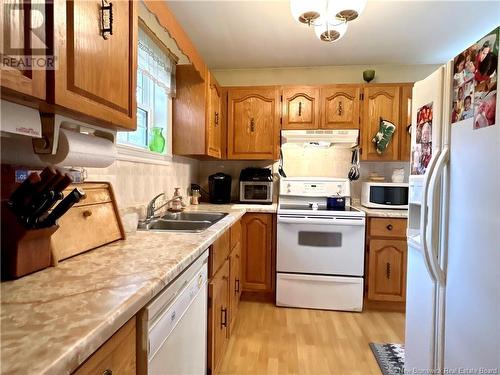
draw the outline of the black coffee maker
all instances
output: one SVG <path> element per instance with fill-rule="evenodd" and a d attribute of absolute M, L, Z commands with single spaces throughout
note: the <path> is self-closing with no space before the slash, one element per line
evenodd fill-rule
<path fill-rule="evenodd" d="M 221 204 L 225 204 L 230 203 L 231 197 L 231 184 L 232 180 L 231 176 L 220 172 L 209 176 L 209 189 L 210 203 Z"/>

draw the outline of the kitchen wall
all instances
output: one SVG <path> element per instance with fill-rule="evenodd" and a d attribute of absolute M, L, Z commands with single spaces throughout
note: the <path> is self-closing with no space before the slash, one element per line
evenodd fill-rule
<path fill-rule="evenodd" d="M 423 79 L 439 67 L 439 65 L 366 65 L 366 66 L 354 65 L 344 66 L 303 67 L 291 68 L 236 69 L 213 70 L 213 73 L 220 84 L 224 86 L 253 85 L 279 85 L 286 84 L 307 85 L 337 83 L 363 83 L 362 72 L 367 69 L 375 69 L 376 75 L 372 83 L 414 82 Z"/>
<path fill-rule="evenodd" d="M 112 183 L 120 209 L 124 211 L 130 208 L 145 207 L 152 197 L 164 191 L 169 199 L 173 195 L 174 187 L 180 187 L 183 195 L 187 197 L 187 190 L 192 182 L 198 181 L 198 166 L 199 162 L 193 159 L 174 156 L 171 162 L 165 165 L 149 164 L 118 160 L 109 167 L 105 168 L 87 168 L 88 177 L 87 181 L 108 181 Z"/>
<path fill-rule="evenodd" d="M 214 173 L 221 172 L 230 175 L 232 178 L 232 185 L 231 198 L 234 202 L 239 200 L 239 176 L 241 170 L 248 167 L 269 168 L 273 168 L 275 182 L 276 182 L 274 190 L 275 196 L 277 193 L 277 183 L 278 179 L 276 173 L 278 168 L 274 166 L 274 161 L 225 161 L 221 161 L 201 161 L 199 167 L 198 180 L 202 188 L 208 192 L 208 177 Z"/>

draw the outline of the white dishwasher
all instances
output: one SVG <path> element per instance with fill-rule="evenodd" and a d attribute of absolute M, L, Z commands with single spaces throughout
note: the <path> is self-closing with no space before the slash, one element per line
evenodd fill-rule
<path fill-rule="evenodd" d="M 206 374 L 207 362 L 207 305 L 208 249 L 140 312 L 138 322 L 139 329 L 138 352 L 138 374 L 159 375 L 195 375 Z"/>

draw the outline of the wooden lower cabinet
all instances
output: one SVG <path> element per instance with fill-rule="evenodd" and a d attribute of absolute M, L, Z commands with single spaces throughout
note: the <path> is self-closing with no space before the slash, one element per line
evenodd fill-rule
<path fill-rule="evenodd" d="M 385 301 L 394 301 L 401 302 L 405 301 L 406 281 L 406 241 L 389 239 L 385 240 L 376 240 L 370 240 L 369 247 L 370 256 L 369 265 L 369 285 L 368 298 L 372 300 Z"/>
<path fill-rule="evenodd" d="M 225 354 L 228 342 L 236 321 L 241 293 L 241 223 L 237 222 L 229 230 L 224 233 L 215 242 L 210 250 L 209 257 L 209 265 L 214 265 L 209 271 L 211 278 L 209 282 L 208 321 L 208 373 L 212 375 L 217 374 Z"/>
<path fill-rule="evenodd" d="M 230 320 L 230 330 L 229 334 L 233 332 L 239 307 L 239 303 L 242 291 L 241 286 L 241 242 L 236 244 L 229 258 L 230 262 L 230 277 L 229 300 L 230 312 L 229 316 Z"/>
<path fill-rule="evenodd" d="M 80 366 L 73 374 L 76 375 L 114 374 L 127 375 L 136 375 L 136 319 L 134 316 Z"/>
<path fill-rule="evenodd" d="M 229 304 L 229 292 L 230 288 L 229 283 L 229 262 L 227 259 L 218 272 L 213 277 L 209 284 L 208 330 L 208 368 L 211 374 L 217 374 L 226 349 L 229 338 L 228 328 Z"/>
<path fill-rule="evenodd" d="M 370 302 L 374 302 L 380 307 L 403 309 L 406 298 L 406 280 L 407 258 L 406 226 L 407 220 L 398 218 L 370 218 L 368 223 L 367 240 L 367 274 L 366 276 L 368 305 L 374 305 Z"/>
<path fill-rule="evenodd" d="M 242 287 L 243 291 L 258 292 L 273 292 L 273 286 L 273 225 L 274 219 L 272 214 L 260 213 L 246 213 L 242 220 L 242 230 L 243 234 L 242 239 Z"/>

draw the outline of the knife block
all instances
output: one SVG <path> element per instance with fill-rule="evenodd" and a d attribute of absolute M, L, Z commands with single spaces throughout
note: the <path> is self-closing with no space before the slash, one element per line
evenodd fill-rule
<path fill-rule="evenodd" d="M 1 240 L 2 248 L 1 252 L 2 264 L 2 279 L 12 279 L 21 277 L 48 267 L 51 265 L 51 236 L 59 227 L 56 225 L 46 228 L 38 229 L 27 229 L 18 223 L 17 219 L 7 206 L 5 200 L 2 204 L 2 233 Z"/>

